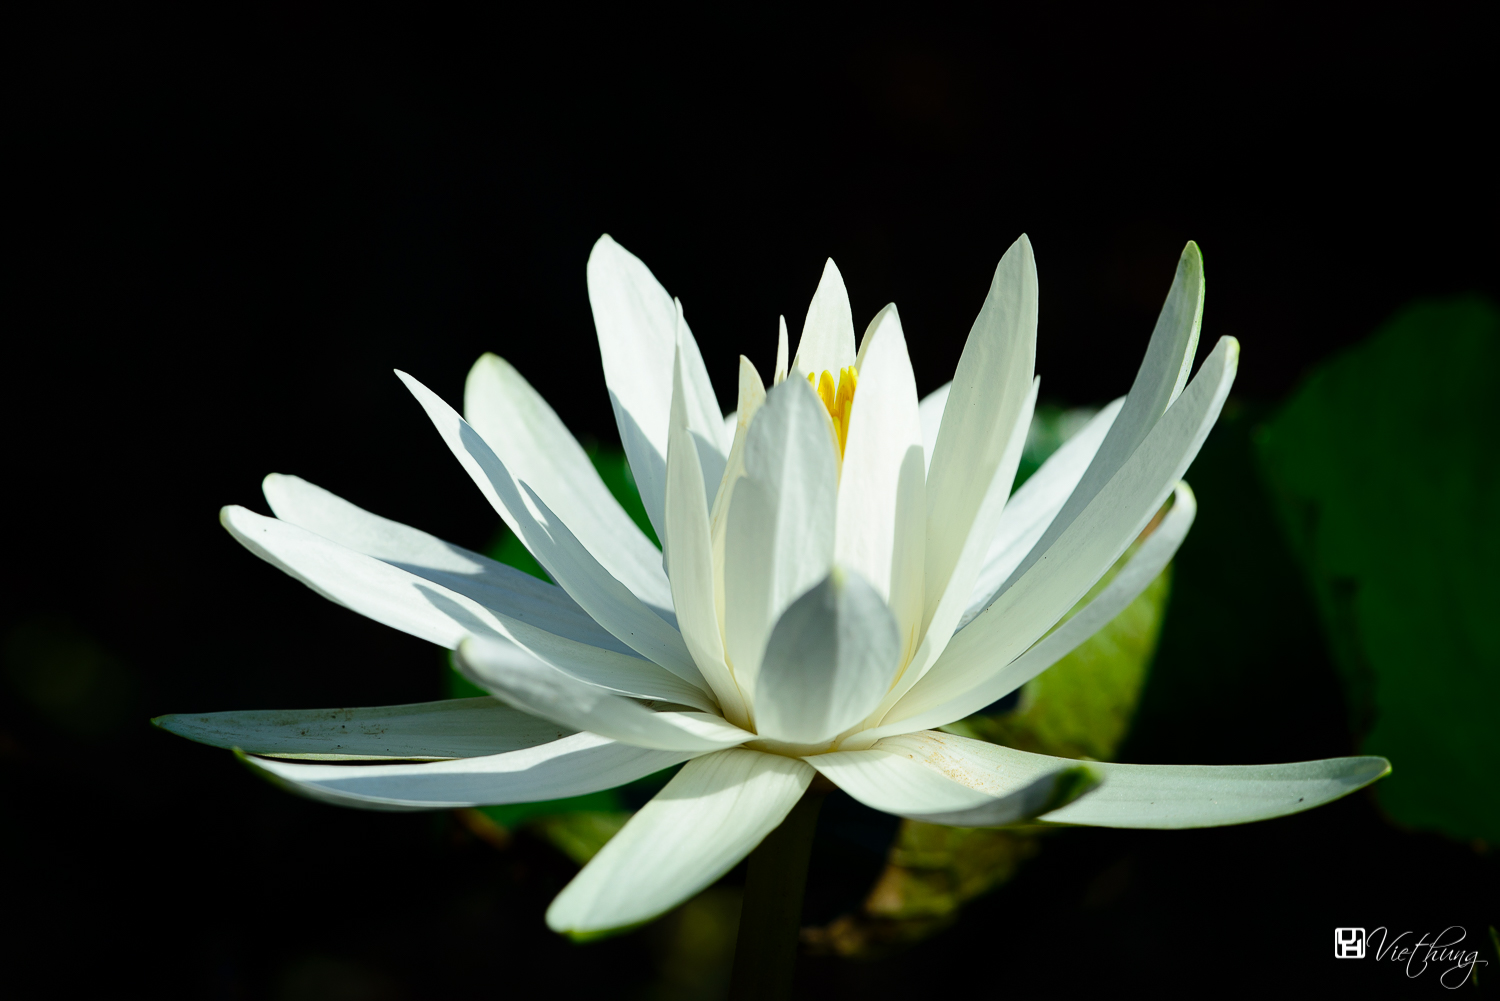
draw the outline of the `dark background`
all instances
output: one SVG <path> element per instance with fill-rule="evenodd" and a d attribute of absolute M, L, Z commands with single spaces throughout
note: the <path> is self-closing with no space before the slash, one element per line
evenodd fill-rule
<path fill-rule="evenodd" d="M 390 371 L 400 366 L 457 403 L 468 366 L 485 349 L 514 361 L 580 437 L 615 443 L 583 279 L 590 245 L 608 231 L 682 298 L 722 401 L 731 404 L 736 355 L 771 369 L 778 312 L 796 334 L 825 257 L 839 261 L 859 325 L 889 300 L 899 303 L 923 393 L 949 378 L 999 255 L 1023 231 L 1035 243 L 1042 293 L 1038 364 L 1044 401 L 1096 405 L 1128 388 L 1185 239 L 1202 245 L 1209 280 L 1203 346 L 1232 333 L 1244 348 L 1235 400 L 1192 475 L 1204 512 L 1180 558 L 1177 597 L 1127 760 L 1252 762 L 1350 752 L 1341 697 L 1292 562 L 1228 513 L 1259 489 L 1249 471 L 1248 428 L 1324 357 L 1359 340 L 1411 298 L 1477 291 L 1496 296 L 1493 33 L 1466 8 L 1325 13 L 1238 4 L 1122 17 L 1076 7 L 964 17 L 777 20 L 748 9 L 697 21 L 600 20 L 578 9 L 544 25 L 499 18 L 419 23 L 390 9 L 329 25 L 295 12 L 105 16 L 80 10 L 14 32 L 7 133 L 11 159 L 5 431 L 8 580 L 4 630 L 49 629 L 94 666 L 75 692 L 42 702 L 2 686 L 7 977 L 58 993 L 120 983 L 188 997 L 416 997 L 534 987 L 567 997 L 627 993 L 655 977 L 649 935 L 575 947 L 544 930 L 542 910 L 572 870 L 550 847 L 521 838 L 507 854 L 469 838 L 444 815 L 370 815 L 300 801 L 262 785 L 228 756 L 151 730 L 147 717 L 172 712 L 420 701 L 442 695 L 442 652 L 326 603 L 234 545 L 215 520 L 223 503 L 265 509 L 258 483 L 267 471 L 295 472 L 376 511 L 477 549 L 492 541 L 498 522 Z M 800 973 L 806 991 L 1080 993 L 1135 983 L 1209 988 L 1358 981 L 1327 955 L 1331 924 L 1484 927 L 1498 887 L 1492 853 L 1388 825 L 1365 794 L 1297 818 L 1204 833 L 1072 832 L 945 935 L 877 965 L 809 960 Z M 1233 610 L 1271 590 L 1290 593 L 1281 623 L 1302 641 L 1247 661 L 1256 625 Z M 813 921 L 854 905 L 879 859 L 853 860 L 809 891 Z M 1218 652 L 1245 662 L 1230 671 L 1191 645 L 1193 615 L 1224 622 Z"/>

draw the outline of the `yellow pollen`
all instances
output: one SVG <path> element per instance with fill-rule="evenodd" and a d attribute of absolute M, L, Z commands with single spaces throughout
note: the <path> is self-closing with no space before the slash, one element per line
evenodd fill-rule
<path fill-rule="evenodd" d="M 841 369 L 836 389 L 832 373 L 826 370 L 816 377 L 812 374 L 808 374 L 808 381 L 814 388 L 829 413 L 834 425 L 841 455 L 846 447 L 848 428 L 857 382 L 857 370 L 852 366 Z"/>

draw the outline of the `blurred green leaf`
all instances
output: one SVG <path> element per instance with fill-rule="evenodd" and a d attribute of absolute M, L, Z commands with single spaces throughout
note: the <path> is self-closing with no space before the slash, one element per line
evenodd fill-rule
<path fill-rule="evenodd" d="M 533 829 L 580 866 L 586 864 L 620 830 L 633 814 L 629 811 L 619 809 L 607 810 L 592 810 L 576 809 L 571 812 L 560 813 L 538 818 L 532 825 Z"/>
<path fill-rule="evenodd" d="M 1365 753 L 1385 755 L 1394 763 L 1392 777 L 1375 790 L 1384 808 L 1399 822 L 1468 839 L 1500 840 L 1500 632 L 1495 627 L 1500 588 L 1500 438 L 1500 313 L 1483 299 L 1464 298 L 1413 305 L 1392 319 L 1368 341 L 1321 366 L 1257 438 L 1260 458 L 1293 549 L 1309 576 L 1335 662 L 1343 675 L 1353 728 Z"/>

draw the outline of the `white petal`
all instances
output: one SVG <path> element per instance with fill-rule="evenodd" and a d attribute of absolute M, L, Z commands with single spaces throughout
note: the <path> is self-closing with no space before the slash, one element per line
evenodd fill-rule
<path fill-rule="evenodd" d="M 1196 500 L 1185 481 L 1177 485 L 1173 506 L 1113 580 L 1079 611 L 1009 664 L 994 664 L 990 673 L 960 696 L 909 717 L 905 705 L 898 703 L 887 715 L 885 724 L 858 735 L 857 746 L 891 734 L 938 727 L 969 715 L 1006 696 L 1073 651 L 1123 611 L 1162 572 L 1183 541 L 1196 515 Z"/>
<path fill-rule="evenodd" d="M 1023 451 L 1040 381 L 1035 378 L 1023 404 L 1020 418 L 1011 429 L 1011 438 L 999 462 L 990 475 L 990 481 L 958 559 L 948 576 L 946 585 L 934 607 L 932 592 L 938 585 L 934 582 L 941 569 L 928 564 L 926 581 L 928 611 L 922 627 L 920 645 L 877 713 L 878 719 L 922 677 L 942 653 L 952 636 L 971 594 L 972 584 L 1004 507 Z M 933 521 L 933 511 L 929 505 L 928 543 L 943 537 L 942 520 Z"/>
<path fill-rule="evenodd" d="M 354 551 L 375 558 L 468 597 L 485 606 L 565 636 L 624 653 L 631 651 L 591 619 L 561 588 L 416 529 L 375 515 L 301 478 L 283 474 L 269 474 L 262 483 L 265 496 L 278 519 L 307 530 Z"/>
<path fill-rule="evenodd" d="M 355 551 L 424 576 L 426 572 L 473 577 L 481 581 L 493 575 L 506 585 L 515 569 L 401 523 L 378 516 L 300 477 L 272 472 L 263 479 L 263 494 L 278 519 L 305 529 Z M 562 601 L 577 606 L 554 585 L 538 582 L 545 588 L 556 591 Z"/>
<path fill-rule="evenodd" d="M 686 323 L 680 300 L 675 302 L 677 313 L 677 349 L 674 355 L 672 392 L 676 397 L 680 374 L 681 410 L 687 430 L 697 449 L 705 496 L 710 496 L 716 492 L 723 477 L 728 450 L 723 440 L 723 417 L 710 383 L 698 348 Z"/>
<path fill-rule="evenodd" d="M 744 355 L 740 356 L 737 418 L 735 432 L 723 478 L 719 486 L 711 509 L 710 526 L 714 575 L 715 608 L 720 636 L 725 634 L 725 586 L 724 582 L 725 548 L 729 512 L 735 487 L 744 474 L 744 449 L 749 426 L 766 399 L 766 390 L 753 364 Z"/>
<path fill-rule="evenodd" d="M 1107 405 L 1045 461 L 1042 465 L 1008 500 L 1000 516 L 983 565 L 972 587 L 968 605 L 956 628 L 962 628 L 987 606 L 1015 568 L 1036 543 L 1073 491 L 1098 449 L 1124 401 L 1123 396 Z"/>
<path fill-rule="evenodd" d="M 790 602 L 826 576 L 832 564 L 838 461 L 827 432 L 828 413 L 804 379 L 790 378 L 772 389 L 747 432 L 744 451 L 745 475 L 736 482 L 727 521 L 724 566 L 726 652 L 746 702 L 753 704 L 756 677 L 770 629 Z"/>
<path fill-rule="evenodd" d="M 608 573 L 528 485 L 515 480 L 487 443 L 438 397 L 410 375 L 397 373 L 417 398 L 439 432 L 481 491 L 555 581 L 598 623 L 632 649 L 706 693 L 708 689 L 676 629 L 651 610 L 625 586 Z"/>
<path fill-rule="evenodd" d="M 803 376 L 830 371 L 837 382 L 839 370 L 855 363 L 855 344 L 851 309 L 842 276 L 830 258 L 826 263 L 819 285 L 810 304 L 799 341 L 798 349 L 790 367 Z"/>
<path fill-rule="evenodd" d="M 776 359 L 773 374 L 773 385 L 778 384 L 787 377 L 789 366 L 788 360 L 789 350 L 789 343 L 788 332 L 784 315 L 778 317 L 778 337 Z"/>
<path fill-rule="evenodd" d="M 606 380 L 621 439 L 644 504 L 659 539 L 665 531 L 664 510 L 665 469 L 673 360 L 676 350 L 677 307 L 665 290 L 640 260 L 605 235 L 596 242 L 587 265 L 588 288 Z M 695 422 L 694 429 L 700 432 L 718 423 L 720 412 L 716 405 L 708 406 L 715 399 L 695 341 L 688 331 L 686 369 L 705 423 Z"/>
<path fill-rule="evenodd" d="M 453 650 L 468 635 L 507 639 L 517 645 L 516 660 L 528 662 L 538 658 L 578 679 L 630 696 L 671 701 L 706 709 L 712 704 L 701 691 L 650 662 L 621 650 L 621 644 L 585 618 L 536 600 L 530 584 L 515 591 L 515 615 L 509 595 L 494 609 L 461 593 L 378 560 L 354 552 L 303 529 L 232 506 L 221 510 L 221 522 L 245 547 L 336 603 L 394 628 Z"/>
<path fill-rule="evenodd" d="M 880 595 L 855 571 L 835 567 L 826 579 L 793 602 L 779 619 L 768 640 L 757 683 L 755 713 L 758 734 L 771 739 L 809 745 L 822 744 L 868 715 L 884 696 L 900 660 L 901 642 L 895 621 Z"/>
<path fill-rule="evenodd" d="M 732 411 L 723 418 L 723 432 L 722 441 L 726 455 L 732 447 L 739 423 L 738 410 Z"/>
<path fill-rule="evenodd" d="M 971 623 L 955 635 L 938 661 L 901 701 L 907 719 L 961 695 L 1027 649 L 1080 600 L 1142 530 L 1184 474 L 1220 412 L 1237 368 L 1238 343 L 1224 337 L 1205 361 L 1200 372 L 1117 474 L 1057 539 L 1048 552 Z"/>
<path fill-rule="evenodd" d="M 585 730 L 637 746 L 661 750 L 702 752 L 719 749 L 752 740 L 754 735 L 729 724 L 716 714 L 650 710 L 638 703 L 576 680 L 545 665 L 518 665 L 508 659 L 504 648 L 497 649 L 487 640 L 471 637 L 459 646 L 456 664 L 467 678 L 523 710 L 579 730 Z"/>
<path fill-rule="evenodd" d="M 1389 762 L 1379 757 L 1350 757 L 1284 764 L 1232 766 L 1153 765 L 1088 762 L 1086 768 L 1100 779 L 1099 785 L 1071 803 L 1040 815 L 1047 822 L 1130 828 L 1194 828 L 1250 822 L 1299 812 L 1347 795 L 1389 772 Z M 1074 760 L 1034 754 L 980 741 L 929 731 L 881 740 L 873 750 L 893 752 L 972 788 L 1005 788 L 1081 763 Z"/>
<path fill-rule="evenodd" d="M 814 770 L 797 759 L 734 748 L 692 760 L 625 826 L 554 900 L 547 913 L 547 924 L 556 931 L 581 934 L 631 926 L 658 916 L 714 882 L 753 850 L 787 815 L 805 792 Z"/>
<path fill-rule="evenodd" d="M 493 354 L 485 354 L 471 368 L 465 385 L 464 408 L 466 420 L 484 439 L 514 477 L 529 484 L 603 566 L 649 606 L 670 612 L 671 604 L 667 580 L 662 570 L 660 553 L 610 493 L 586 453 L 547 403 L 509 363 Z"/>
<path fill-rule="evenodd" d="M 428 763 L 355 766 L 311 764 L 241 756 L 247 765 L 293 792 L 336 805 L 388 810 L 417 810 L 542 801 L 578 796 L 631 782 L 693 757 L 691 752 L 649 750 L 617 742 L 584 731 L 543 745 L 501 754 Z"/>
<path fill-rule="evenodd" d="M 901 637 L 903 664 L 916 647 L 922 620 L 924 550 L 926 531 L 925 475 L 915 381 L 897 311 L 893 305 L 885 307 L 869 335 L 852 408 L 839 484 L 834 558 L 838 564 L 861 574 L 890 606 Z"/>
<path fill-rule="evenodd" d="M 1023 234 L 1007 251 L 997 266 L 988 295 L 971 329 L 952 383 L 931 465 L 927 494 L 924 624 L 932 623 L 941 603 L 953 607 L 941 627 L 950 634 L 968 600 L 970 587 L 993 538 L 998 518 L 1008 498 L 1029 425 L 1037 388 L 1034 379 L 1038 292 L 1035 264 L 1029 239 Z"/>
<path fill-rule="evenodd" d="M 151 720 L 156 726 L 194 741 L 224 748 L 238 748 L 248 753 L 309 760 L 448 759 L 489 755 L 526 748 L 561 739 L 574 731 L 513 708 L 493 698 L 485 697 L 370 708 L 238 711 L 163 716 Z"/>
<path fill-rule="evenodd" d="M 1140 369 L 1121 409 L 1080 482 L 1034 547 L 1016 568 L 1000 591 L 1014 583 L 1051 549 L 1052 544 L 1065 532 L 1143 443 L 1164 413 L 1182 391 L 1190 371 L 1198 341 L 1202 315 L 1204 284 L 1201 256 L 1195 243 L 1189 242 L 1181 255 L 1174 281 L 1154 330 Z"/>
<path fill-rule="evenodd" d="M 805 759 L 848 794 L 873 809 L 925 822 L 970 827 L 999 826 L 1033 818 L 1086 791 L 1097 782 L 1091 765 L 1058 759 L 1048 768 L 1003 769 L 974 767 L 966 760 L 936 762 L 920 743 L 925 740 L 942 741 L 962 740 L 948 735 L 923 733 L 883 741 L 872 749 L 811 756 Z M 910 750 L 902 740 L 917 744 Z"/>
<path fill-rule="evenodd" d="M 683 639 L 696 664 L 712 688 L 726 717 L 737 725 L 748 725 L 749 717 L 744 700 L 726 663 L 716 602 L 715 571 L 710 523 L 699 456 L 687 424 L 684 390 L 680 366 L 675 377 L 668 458 L 665 509 L 668 530 L 663 551 Z"/>
<path fill-rule="evenodd" d="M 921 421 L 925 463 L 929 471 L 947 400 L 951 391 L 951 381 L 919 400 L 919 417 Z"/>

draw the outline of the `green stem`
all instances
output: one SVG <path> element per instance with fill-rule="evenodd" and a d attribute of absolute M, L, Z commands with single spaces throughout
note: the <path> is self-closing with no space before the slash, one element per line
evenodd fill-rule
<path fill-rule="evenodd" d="M 826 790 L 811 787 L 785 819 L 749 856 L 730 991 L 730 1001 L 779 1001 L 790 997 L 798 943 L 803 896 L 817 818 Z"/>

